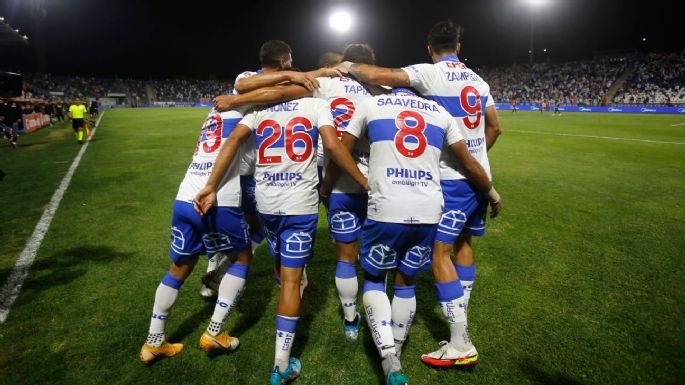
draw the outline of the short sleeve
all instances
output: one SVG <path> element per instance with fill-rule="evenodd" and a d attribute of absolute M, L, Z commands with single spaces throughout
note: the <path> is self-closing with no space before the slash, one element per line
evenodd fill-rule
<path fill-rule="evenodd" d="M 431 85 L 436 84 L 435 73 L 435 65 L 424 63 L 422 64 L 417 64 L 402 68 L 407 74 L 410 80 L 410 85 L 420 93 L 424 94 L 429 92 Z"/>
<path fill-rule="evenodd" d="M 328 99 L 328 95 L 332 95 L 333 91 L 332 89 L 333 85 L 333 81 L 331 78 L 323 77 L 318 77 L 317 80 L 319 83 L 319 88 L 315 90 L 312 95 L 313 97 L 323 99 Z"/>
<path fill-rule="evenodd" d="M 317 127 L 330 126 L 334 127 L 333 119 L 330 108 L 326 101 L 319 99 L 313 99 L 316 103 L 315 107 L 317 112 Z"/>
<path fill-rule="evenodd" d="M 235 86 L 240 80 L 254 75 L 257 72 L 249 71 L 244 71 L 237 76 L 234 82 L 233 93 L 235 95 L 239 94 L 238 93 L 235 88 Z"/>
<path fill-rule="evenodd" d="M 370 100 L 375 100 L 374 98 L 370 98 L 365 100 L 358 104 L 352 118 L 345 129 L 345 132 L 349 133 L 357 138 L 361 138 L 364 133 L 366 126 L 366 120 L 368 108 L 368 104 Z"/>
<path fill-rule="evenodd" d="M 256 116 L 258 110 L 251 110 L 243 116 L 243 117 L 239 123 L 240 124 L 247 126 L 250 130 L 254 131 L 255 129 L 257 117 Z"/>

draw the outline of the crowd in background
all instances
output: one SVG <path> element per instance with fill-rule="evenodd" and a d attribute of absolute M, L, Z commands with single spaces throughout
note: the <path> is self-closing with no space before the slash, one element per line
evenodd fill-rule
<path fill-rule="evenodd" d="M 124 104 L 131 105 L 144 105 L 159 101 L 168 102 L 184 102 L 193 103 L 205 99 L 211 100 L 215 96 L 228 93 L 231 85 L 225 81 L 193 80 L 168 79 L 162 80 L 145 80 L 114 78 L 102 78 L 71 76 L 59 76 L 47 74 L 25 74 L 25 81 L 24 98 L 58 98 L 62 100 L 72 100 L 78 96 L 83 99 L 105 97 L 113 94 L 124 99 Z"/>
<path fill-rule="evenodd" d="M 682 53 L 650 54 L 644 57 L 607 57 L 584 61 L 560 63 L 537 63 L 532 66 L 517 64 L 508 67 L 475 69 L 490 84 L 492 96 L 500 103 L 537 104 L 543 101 L 568 105 L 639 104 L 677 105 L 685 103 L 685 58 Z M 51 75 L 47 74 L 27 74 L 25 78 L 25 97 L 67 102 L 78 96 L 84 99 L 109 96 L 113 93 L 119 95 L 120 105 L 139 106 L 159 102 L 192 103 L 210 101 L 214 96 L 229 93 L 231 86 L 228 81 L 166 79 L 162 80 L 144 80 Z M 608 97 L 607 93 L 617 79 L 622 86 L 617 89 L 614 98 Z"/>
<path fill-rule="evenodd" d="M 668 54 L 649 54 L 638 65 L 634 73 L 617 93 L 613 100 L 614 103 L 623 104 L 657 104 L 672 105 L 685 103 L 685 55 L 670 53 Z"/>
<path fill-rule="evenodd" d="M 550 100 L 566 105 L 601 105 L 604 96 L 617 78 L 633 63 L 631 59 L 623 58 L 609 58 L 589 61 L 558 63 L 537 63 L 532 66 L 516 65 L 507 68 L 485 69 L 480 72 L 485 81 L 489 83 L 492 95 L 497 102 L 510 103 L 515 101 L 519 104 L 535 104 L 542 100 Z"/>

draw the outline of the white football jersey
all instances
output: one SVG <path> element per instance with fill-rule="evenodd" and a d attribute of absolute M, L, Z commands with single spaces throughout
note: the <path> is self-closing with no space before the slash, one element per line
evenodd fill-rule
<path fill-rule="evenodd" d="M 356 80 L 346 77 L 338 78 L 317 78 L 320 88 L 314 91 L 313 96 L 325 100 L 329 105 L 338 137 L 340 139 L 353 116 L 358 105 L 365 100 L 373 96 Z M 364 176 L 368 176 L 368 160 L 370 149 L 368 139 L 364 136 L 357 141 L 352 153 L 358 168 Z M 366 192 L 350 175 L 342 171 L 332 191 L 334 193 L 362 193 Z M 318 157 L 324 157 L 323 145 L 319 142 Z M 323 163 L 326 167 L 330 161 L 327 154 Z"/>
<path fill-rule="evenodd" d="M 252 129 L 256 150 L 256 167 L 255 172 L 257 209 L 260 213 L 278 215 L 301 215 L 318 213 L 318 193 L 316 189 L 318 178 L 316 166 L 316 154 L 320 126 L 334 126 L 328 103 L 316 98 L 303 98 L 287 102 L 257 108 L 246 114 L 241 123 Z"/>
<path fill-rule="evenodd" d="M 434 64 L 418 64 L 403 68 L 410 78 L 411 86 L 428 99 L 435 101 L 445 108 L 454 117 L 461 122 L 462 130 L 470 153 L 481 165 L 491 180 L 491 174 L 485 139 L 485 108 L 494 105 L 489 85 L 478 75 L 458 60 L 457 56 L 445 56 L 438 62 Z M 441 178 L 445 180 L 466 179 L 458 170 L 459 166 L 454 157 L 449 151 L 444 151 L 441 160 Z"/>
<path fill-rule="evenodd" d="M 254 139 L 252 136 L 241 145 L 239 156 L 240 156 L 240 175 L 253 175 L 255 168 L 255 148 Z M 237 76 L 234 82 L 234 86 L 239 80 L 258 74 L 260 72 L 248 71 L 244 71 Z M 238 94 L 238 93 L 234 87 L 232 91 L 233 96 Z"/>
<path fill-rule="evenodd" d="M 236 110 L 231 110 L 220 113 L 212 109 L 204 122 L 192 161 L 179 188 L 176 200 L 187 202 L 192 202 L 197 193 L 205 186 L 214 166 L 217 156 L 226 140 L 243 117 L 243 112 Z M 239 160 L 234 159 L 220 183 L 217 192 L 217 205 L 223 207 L 241 207 L 241 191 L 239 175 Z"/>
<path fill-rule="evenodd" d="M 413 224 L 434 224 L 439 222 L 442 213 L 443 199 L 440 183 L 440 157 L 444 143 L 451 145 L 464 139 L 457 122 L 445 109 L 435 102 L 405 93 L 401 93 L 374 97 L 363 102 L 345 131 L 359 138 L 366 134 L 370 141 L 368 219 L 383 222 Z"/>

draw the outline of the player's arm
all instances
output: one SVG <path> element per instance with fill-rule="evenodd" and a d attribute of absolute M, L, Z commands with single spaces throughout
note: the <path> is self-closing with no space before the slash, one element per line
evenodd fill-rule
<path fill-rule="evenodd" d="M 486 143 L 486 148 L 489 152 L 490 149 L 495 143 L 497 139 L 502 132 L 497 113 L 495 106 L 491 104 L 491 106 L 486 107 L 485 116 L 485 131 L 484 131 Z"/>
<path fill-rule="evenodd" d="M 327 125 L 319 128 L 325 150 L 329 152 L 334 162 L 336 163 L 356 181 L 361 186 L 366 190 L 368 190 L 368 180 L 360 171 L 350 153 L 337 138 L 335 128 L 329 125 Z"/>
<path fill-rule="evenodd" d="M 218 186 L 239 150 L 241 144 L 251 135 L 251 131 L 249 127 L 243 124 L 238 124 L 230 135 L 221 149 L 217 157 L 212 171 L 205 187 L 200 190 L 193 201 L 195 210 L 201 215 L 204 215 L 212 206 L 216 204 L 216 193 Z"/>
<path fill-rule="evenodd" d="M 498 215 L 502 208 L 502 202 L 499 195 L 492 185 L 484 169 L 469 152 L 464 140 L 454 143 L 449 146 L 461 166 L 461 171 L 476 188 L 478 191 L 487 193 L 490 201 L 491 213 L 490 217 L 493 218 Z"/>
<path fill-rule="evenodd" d="M 320 191 L 320 195 L 324 198 L 328 198 L 336 182 L 340 175 L 340 168 L 337 163 L 333 162 L 329 162 L 325 170 L 324 178 L 321 184 Z M 357 142 L 357 138 L 349 133 L 345 132 L 342 137 L 341 142 L 346 151 L 351 154 L 352 150 Z"/>
<path fill-rule="evenodd" d="M 239 93 L 246 93 L 260 88 L 273 86 L 284 83 L 289 83 L 298 84 L 304 87 L 309 91 L 313 91 L 319 87 L 318 81 L 308 73 L 292 71 L 279 71 L 277 72 L 264 73 L 242 78 L 234 84 L 235 90 Z"/>
<path fill-rule="evenodd" d="M 411 85 L 409 76 L 404 70 L 396 68 L 387 68 L 364 64 L 359 64 L 348 62 L 342 62 L 337 68 L 344 73 L 348 73 L 354 77 L 359 81 L 365 83 L 377 85 L 385 85 L 393 87 L 408 87 Z"/>
<path fill-rule="evenodd" d="M 221 112 L 229 110 L 236 107 L 247 105 L 254 105 L 271 104 L 295 99 L 305 97 L 311 97 L 313 92 L 299 85 L 292 84 L 290 85 L 282 85 L 262 88 L 242 94 L 234 95 L 224 95 L 218 96 L 214 99 L 215 109 Z"/>

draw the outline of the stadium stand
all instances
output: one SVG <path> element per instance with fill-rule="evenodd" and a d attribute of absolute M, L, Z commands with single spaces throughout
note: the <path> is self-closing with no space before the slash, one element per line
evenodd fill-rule
<path fill-rule="evenodd" d="M 614 104 L 642 105 L 647 104 L 672 105 L 685 104 L 685 56 L 681 53 L 667 53 L 663 54 L 648 54 L 637 67 L 635 72 L 613 99 Z"/>
<path fill-rule="evenodd" d="M 519 105 L 538 105 L 541 101 L 556 102 L 571 106 L 624 105 L 685 105 L 685 56 L 682 52 L 650 54 L 643 57 L 636 55 L 619 56 L 615 55 L 600 56 L 591 60 L 560 63 L 547 62 L 534 64 L 532 68 L 527 65 L 517 64 L 502 68 L 482 68 L 477 70 L 490 85 L 495 100 L 500 103 L 510 103 L 515 100 Z M 26 74 L 24 98 L 71 100 L 76 97 L 87 98 L 115 96 L 119 105 L 140 106 L 169 103 L 188 103 L 209 102 L 214 96 L 228 93 L 232 85 L 226 81 L 169 79 L 159 80 L 146 80 L 68 76 L 58 76 L 47 74 Z"/>

